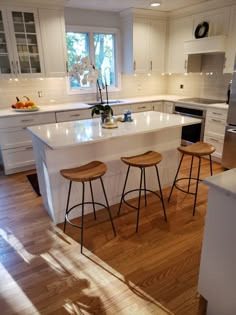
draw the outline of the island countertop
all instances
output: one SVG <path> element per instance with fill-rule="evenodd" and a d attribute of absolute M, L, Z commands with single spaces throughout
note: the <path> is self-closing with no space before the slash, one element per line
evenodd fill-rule
<path fill-rule="evenodd" d="M 199 119 L 170 114 L 168 114 L 152 111 L 146 112 L 136 113 L 132 115 L 133 121 L 131 122 L 118 122 L 118 128 L 110 129 L 106 129 L 102 128 L 101 121 L 99 118 L 74 121 L 60 123 L 56 123 L 30 127 L 26 128 L 35 136 L 52 149 L 58 149 L 90 143 L 102 141 L 120 137 L 125 137 L 153 132 L 164 129 L 194 124 L 202 122 Z"/>

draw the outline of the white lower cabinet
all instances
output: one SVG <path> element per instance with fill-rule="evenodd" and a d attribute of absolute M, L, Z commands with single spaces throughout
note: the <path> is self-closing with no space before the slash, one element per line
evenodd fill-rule
<path fill-rule="evenodd" d="M 215 146 L 216 150 L 212 155 L 214 160 L 220 162 L 222 157 L 224 139 L 227 114 L 227 110 L 223 109 L 209 109 L 207 110 L 206 121 L 205 126 L 204 141 L 210 143 Z"/>
<path fill-rule="evenodd" d="M 174 104 L 173 102 L 165 101 L 161 101 L 159 102 L 155 102 L 153 107 L 154 111 L 156 111 L 166 113 L 172 114 L 173 112 Z"/>
<path fill-rule="evenodd" d="M 0 141 L 2 160 L 3 166 L 6 175 L 28 170 L 35 168 L 35 162 L 31 138 L 30 133 L 26 130 L 27 126 L 38 125 L 50 123 L 55 123 L 56 121 L 54 112 L 49 113 L 31 114 L 21 114 L 18 116 L 9 117 L 5 117 L 0 119 Z"/>
<path fill-rule="evenodd" d="M 163 112 L 163 102 L 161 101 L 159 102 L 157 102 L 153 103 L 153 109 L 154 111 Z"/>

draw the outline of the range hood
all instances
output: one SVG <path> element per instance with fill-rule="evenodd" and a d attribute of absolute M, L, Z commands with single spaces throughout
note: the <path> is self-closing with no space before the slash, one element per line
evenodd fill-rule
<path fill-rule="evenodd" d="M 205 54 L 220 53 L 224 53 L 226 48 L 226 40 L 227 36 L 221 35 L 217 36 L 214 36 L 197 39 L 192 40 L 184 42 L 184 54 L 190 55 L 197 54 Z"/>

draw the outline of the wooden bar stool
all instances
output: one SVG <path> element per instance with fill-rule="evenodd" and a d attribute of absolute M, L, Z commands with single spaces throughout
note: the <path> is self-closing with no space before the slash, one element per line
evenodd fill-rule
<path fill-rule="evenodd" d="M 136 156 L 126 157 L 121 157 L 121 159 L 124 163 L 128 165 L 128 169 L 126 175 L 125 181 L 119 206 L 118 215 L 120 214 L 121 207 L 122 201 L 131 207 L 137 210 L 137 215 L 136 232 L 138 232 L 139 220 L 140 209 L 141 197 L 141 192 L 144 191 L 145 201 L 145 207 L 147 204 L 147 197 L 145 193 L 150 192 L 154 194 L 161 200 L 164 214 L 165 221 L 167 221 L 166 213 L 164 203 L 161 187 L 158 169 L 157 164 L 161 163 L 162 157 L 160 153 L 152 151 L 147 152 Z M 145 168 L 155 166 L 159 188 L 160 194 L 146 188 L 146 183 Z M 141 173 L 139 188 L 137 189 L 130 190 L 126 192 L 125 191 L 130 169 L 131 166 L 136 167 L 140 169 Z M 132 205 L 125 200 L 125 196 L 130 193 L 135 191 L 139 191 L 138 206 L 136 207 Z M 142 188 L 142 183 L 144 184 L 144 188 Z"/>
<path fill-rule="evenodd" d="M 193 216 L 195 215 L 196 199 L 197 201 L 198 185 L 199 181 L 203 181 L 200 178 L 201 158 L 208 155 L 209 156 L 210 168 L 210 172 L 212 176 L 212 163 L 211 154 L 215 151 L 215 147 L 212 145 L 208 143 L 202 142 L 198 142 L 191 145 L 178 147 L 177 150 L 182 153 L 182 156 L 178 167 L 172 187 L 170 193 L 168 200 L 169 203 L 173 190 L 174 186 L 175 187 L 179 190 L 186 193 L 191 194 L 195 196 L 193 210 Z M 191 163 L 189 177 L 186 177 L 178 178 L 178 174 L 183 160 L 184 155 L 189 155 L 193 158 L 191 158 Z M 192 177 L 192 170 L 194 157 L 196 157 L 199 159 L 197 177 Z M 182 180 L 186 180 L 187 178 L 188 182 L 188 188 L 189 189 L 185 190 L 177 186 L 177 182 Z M 195 192 L 189 192 L 191 180 L 195 180 L 196 182 L 196 187 Z"/>
<path fill-rule="evenodd" d="M 99 161 L 93 161 L 89 163 L 75 168 L 65 169 L 59 170 L 62 176 L 70 181 L 66 207 L 66 210 L 64 224 L 64 233 L 66 228 L 66 222 L 70 223 L 73 226 L 81 229 L 81 254 L 83 249 L 83 241 L 84 219 L 84 205 L 88 204 L 92 204 L 93 208 L 95 221 L 96 219 L 95 205 L 99 205 L 105 208 L 107 208 L 112 226 L 113 232 L 116 237 L 116 233 L 111 214 L 103 182 L 102 177 L 107 171 L 107 166 L 103 163 Z M 70 196 L 71 192 L 72 182 L 82 182 L 82 202 L 73 206 L 73 207 L 69 208 Z M 95 179 L 100 179 L 101 184 L 105 199 L 107 205 L 94 201 L 92 186 L 92 181 L 97 180 Z M 82 210 L 81 227 L 73 223 L 69 220 L 68 216 L 71 211 L 80 206 L 82 206 Z M 85 182 L 89 182 L 91 194 L 92 201 L 86 202 L 84 201 L 85 191 Z"/>

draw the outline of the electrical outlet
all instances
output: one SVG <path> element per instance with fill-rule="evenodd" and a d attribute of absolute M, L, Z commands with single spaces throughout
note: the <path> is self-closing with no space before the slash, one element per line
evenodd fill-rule
<path fill-rule="evenodd" d="M 38 91 L 38 97 L 41 98 L 42 98 L 42 91 Z"/>
<path fill-rule="evenodd" d="M 183 89 L 184 87 L 184 85 L 182 84 L 180 84 L 180 89 Z"/>

